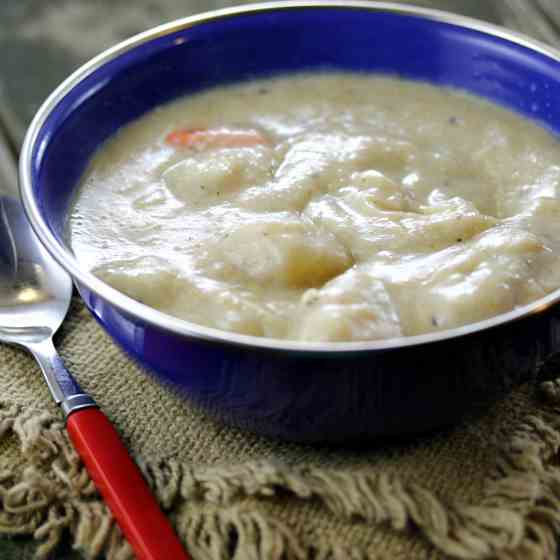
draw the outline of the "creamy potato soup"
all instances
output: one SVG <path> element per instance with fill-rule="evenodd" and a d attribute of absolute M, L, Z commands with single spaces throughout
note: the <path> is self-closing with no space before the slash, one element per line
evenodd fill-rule
<path fill-rule="evenodd" d="M 385 339 L 447 329 L 488 318 L 533 301 L 560 286 L 560 144 L 550 133 L 521 117 L 466 94 L 419 83 L 357 74 L 315 74 L 279 78 L 213 89 L 161 107 L 123 129 L 97 153 L 85 175 L 68 221 L 71 245 L 79 261 L 101 279 L 135 299 L 164 312 L 203 325 L 250 335 L 308 341 L 347 341 Z"/>

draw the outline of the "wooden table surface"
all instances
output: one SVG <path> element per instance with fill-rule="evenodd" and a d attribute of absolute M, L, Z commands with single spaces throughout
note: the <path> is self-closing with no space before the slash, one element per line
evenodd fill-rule
<path fill-rule="evenodd" d="M 0 0 L 0 124 L 0 191 L 16 190 L 15 161 L 27 127 L 36 110 L 53 88 L 82 63 L 102 50 L 138 32 L 158 24 L 195 13 L 217 8 L 250 3 L 246 1 L 237 0 L 137 0 L 133 3 L 126 0 Z M 518 29 L 546 41 L 560 45 L 560 0 L 410 0 L 411 4 L 436 7 L 476 17 Z M 21 560 L 31 558 L 34 548 L 33 543 L 26 539 L 0 539 L 0 560 Z M 56 553 L 56 559 L 65 560 L 81 558 L 76 552 L 66 549 Z"/>

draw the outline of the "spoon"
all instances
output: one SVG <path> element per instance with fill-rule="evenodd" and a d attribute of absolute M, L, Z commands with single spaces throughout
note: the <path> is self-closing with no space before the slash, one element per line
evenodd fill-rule
<path fill-rule="evenodd" d="M 140 560 L 160 560 L 169 558 L 181 560 L 189 560 L 171 526 L 161 511 L 136 465 L 132 460 L 115 429 L 90 396 L 83 391 L 64 366 L 53 344 L 52 337 L 60 326 L 68 310 L 72 292 L 72 279 L 49 255 L 31 229 L 19 201 L 3 195 L 0 199 L 0 341 L 21 346 L 28 349 L 37 360 L 52 396 L 60 406 L 66 418 L 69 437 L 84 463 L 91 477 L 137 556 Z"/>

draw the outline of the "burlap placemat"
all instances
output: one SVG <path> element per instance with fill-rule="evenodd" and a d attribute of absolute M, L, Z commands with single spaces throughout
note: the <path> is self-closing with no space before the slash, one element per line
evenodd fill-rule
<path fill-rule="evenodd" d="M 436 433 L 399 441 L 375 441 L 348 448 L 295 445 L 268 440 L 216 423 L 156 383 L 117 349 L 77 300 L 57 340 L 67 364 L 116 425 L 145 472 L 160 501 L 195 560 L 233 558 L 237 560 L 277 559 L 342 560 L 353 559 L 510 558 L 529 559 L 554 558 L 560 526 L 560 472 L 557 455 L 560 439 L 560 385 L 523 386 L 513 392 L 509 398 L 489 408 L 481 407 L 458 425 Z M 132 556 L 67 440 L 60 412 L 53 405 L 32 357 L 17 349 L 0 344 L 0 535 L 31 535 L 39 541 L 38 556 L 51 557 L 61 540 L 69 540 L 88 558 L 126 559 Z"/>

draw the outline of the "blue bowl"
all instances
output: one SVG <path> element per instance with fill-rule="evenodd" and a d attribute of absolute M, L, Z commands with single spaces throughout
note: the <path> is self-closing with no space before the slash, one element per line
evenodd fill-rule
<path fill-rule="evenodd" d="M 159 377 L 181 389 L 187 397 L 225 421 L 267 435 L 302 441 L 332 441 L 424 431 L 455 420 L 475 401 L 504 394 L 515 383 L 535 377 L 539 364 L 559 348 L 558 290 L 533 304 L 476 324 L 434 334 L 363 343 L 304 343 L 243 336 L 203 327 L 158 312 L 109 287 L 80 266 L 65 241 L 64 228 L 68 207 L 79 179 L 95 150 L 121 127 L 153 108 L 180 96 L 215 85 L 297 71 L 338 70 L 389 74 L 467 90 L 543 123 L 556 133 L 560 128 L 560 80 L 560 53 L 525 37 L 477 21 L 437 11 L 368 2 L 290 2 L 224 10 L 185 19 L 145 32 L 99 55 L 67 79 L 44 103 L 29 129 L 22 151 L 20 169 L 22 198 L 31 224 L 49 251 L 73 277 L 80 294 L 98 321 L 127 352 Z"/>

